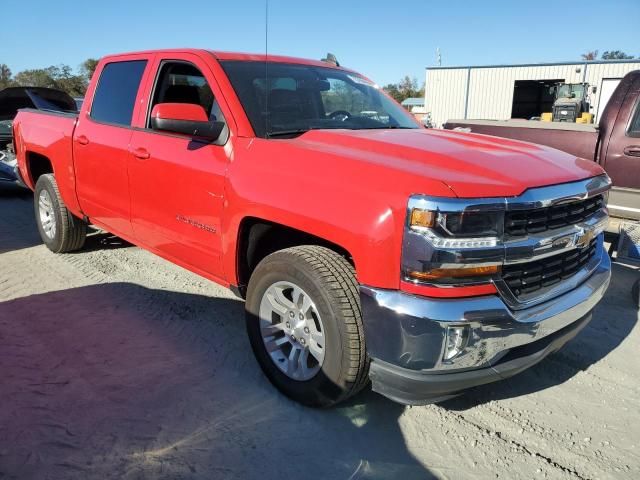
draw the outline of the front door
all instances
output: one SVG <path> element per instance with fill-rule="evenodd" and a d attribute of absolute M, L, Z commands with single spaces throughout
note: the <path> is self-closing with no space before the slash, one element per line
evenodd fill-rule
<path fill-rule="evenodd" d="M 189 103 L 201 105 L 209 115 L 211 120 L 225 121 L 209 83 L 197 65 L 198 59 L 194 57 L 193 62 L 181 60 L 165 60 L 160 62 L 151 100 L 145 120 L 145 128 L 137 129 L 133 134 L 130 147 L 129 172 L 132 210 L 131 215 L 134 232 L 137 239 L 156 252 L 178 263 L 214 277 L 223 278 L 221 255 L 222 249 L 221 226 L 224 197 L 225 174 L 228 162 L 227 147 L 220 142 L 216 144 L 195 140 L 189 136 L 151 130 L 148 116 L 153 106 L 159 103 Z"/>

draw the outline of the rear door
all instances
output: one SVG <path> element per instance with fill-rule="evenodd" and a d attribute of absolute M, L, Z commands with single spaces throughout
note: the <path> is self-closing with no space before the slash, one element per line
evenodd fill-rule
<path fill-rule="evenodd" d="M 150 129 L 149 114 L 155 104 L 162 103 L 182 103 L 202 105 L 211 120 L 228 121 L 221 108 L 221 95 L 209 66 L 196 55 L 184 53 L 156 59 L 153 77 L 149 78 L 148 90 L 153 92 L 147 107 L 140 115 L 138 127 L 131 138 L 129 165 L 129 177 L 132 203 L 132 222 L 136 238 L 146 246 L 175 262 L 218 278 L 223 278 L 221 254 L 222 250 L 221 225 L 225 194 L 225 175 L 231 150 L 227 126 L 220 141 L 212 143 L 196 140 L 189 136 Z"/>
<path fill-rule="evenodd" d="M 613 215 L 629 218 L 640 219 L 640 76 L 637 77 L 627 92 L 625 99 L 621 105 L 616 121 L 607 146 L 604 167 L 611 178 L 614 186 L 611 192 L 609 206 Z"/>
<path fill-rule="evenodd" d="M 132 232 L 130 217 L 130 198 L 127 165 L 129 154 L 129 145 L 133 131 L 131 126 L 134 116 L 137 112 L 137 99 L 148 66 L 152 59 L 152 55 L 131 55 L 122 60 L 107 61 L 96 74 L 99 75 L 95 90 L 81 116 L 74 132 L 73 145 L 77 184 L 77 195 L 83 212 L 96 224 L 120 235 L 130 236 Z"/>

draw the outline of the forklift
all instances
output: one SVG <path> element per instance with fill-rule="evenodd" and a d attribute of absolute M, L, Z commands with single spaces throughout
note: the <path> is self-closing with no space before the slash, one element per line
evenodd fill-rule
<path fill-rule="evenodd" d="M 590 108 L 588 94 L 588 83 L 577 83 L 573 84 L 565 83 L 559 83 L 552 87 L 552 93 L 556 94 L 552 109 L 552 122 L 569 122 L 574 123 L 583 117 L 583 113 L 590 113 Z"/>

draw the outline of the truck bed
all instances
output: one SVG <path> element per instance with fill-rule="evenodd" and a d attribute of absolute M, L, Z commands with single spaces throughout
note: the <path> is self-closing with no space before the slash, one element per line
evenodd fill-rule
<path fill-rule="evenodd" d="M 514 119 L 510 120 L 449 120 L 444 125 L 444 129 L 464 129 L 471 132 L 515 139 L 550 146 L 567 152 L 579 157 L 593 160 L 599 133 L 597 125 L 580 124 L 564 122 L 545 122 Z"/>

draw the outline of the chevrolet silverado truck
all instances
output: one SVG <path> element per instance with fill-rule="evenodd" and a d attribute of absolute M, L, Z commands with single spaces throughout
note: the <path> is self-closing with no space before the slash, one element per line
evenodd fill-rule
<path fill-rule="evenodd" d="M 466 131 L 531 142 L 560 149 L 578 157 L 592 160 L 605 168 L 613 183 L 608 206 L 612 217 L 640 221 L 640 69 L 629 73 L 622 79 L 606 105 L 598 125 L 590 125 L 570 123 L 551 123 L 536 121 L 512 120 L 502 121 L 480 120 L 449 120 L 444 125 L 445 129 L 462 129 Z"/>
<path fill-rule="evenodd" d="M 56 254 L 81 249 L 90 223 L 229 288 L 245 299 L 247 332 L 258 363 L 271 382 L 286 395 L 308 406 L 329 407 L 357 393 L 371 381 L 374 390 L 396 401 L 412 405 L 440 401 L 471 387 L 513 376 L 558 349 L 587 325 L 610 280 L 610 260 L 603 248 L 603 229 L 608 217 L 606 204 L 610 181 L 598 164 L 551 148 L 479 135 L 425 129 L 369 79 L 351 70 L 321 62 L 286 57 L 192 50 L 167 50 L 108 56 L 100 61 L 79 114 L 20 110 L 13 127 L 20 174 L 34 192 L 35 218 L 44 244 Z"/>

